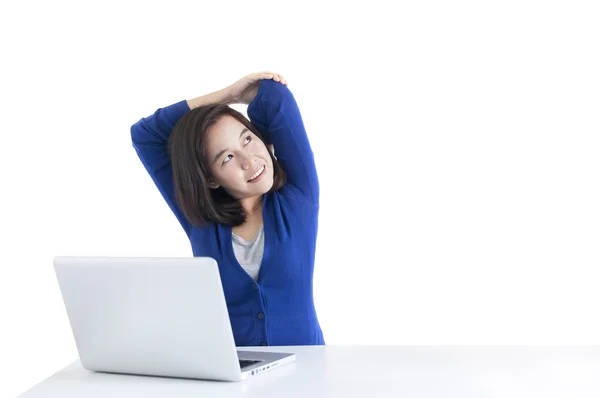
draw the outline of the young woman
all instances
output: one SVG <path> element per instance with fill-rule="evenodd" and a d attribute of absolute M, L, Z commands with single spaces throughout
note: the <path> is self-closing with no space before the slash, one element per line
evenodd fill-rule
<path fill-rule="evenodd" d="M 158 109 L 150 116 L 141 119 L 131 127 L 132 143 L 144 166 L 189 237 L 194 256 L 214 257 L 218 264 L 235 341 L 237 346 L 275 345 L 325 345 L 313 302 L 313 275 L 319 211 L 319 184 L 313 154 L 297 104 L 283 77 L 270 71 L 248 75 L 222 90 Z M 234 103 L 248 104 L 248 118 L 227 105 Z"/>

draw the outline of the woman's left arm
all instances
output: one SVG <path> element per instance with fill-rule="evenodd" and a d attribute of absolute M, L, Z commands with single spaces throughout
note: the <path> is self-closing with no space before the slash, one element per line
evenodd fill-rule
<path fill-rule="evenodd" d="M 277 158 L 287 175 L 288 182 L 297 187 L 314 205 L 319 206 L 319 184 L 313 152 L 307 135 L 300 111 L 295 99 L 288 87 L 273 80 L 262 80 L 259 85 L 256 96 L 248 106 L 247 113 L 250 119 L 264 136 L 266 143 L 274 145 Z"/>

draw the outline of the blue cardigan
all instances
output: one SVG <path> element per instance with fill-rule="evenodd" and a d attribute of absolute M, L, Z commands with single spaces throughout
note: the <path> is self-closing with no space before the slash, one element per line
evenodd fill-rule
<path fill-rule="evenodd" d="M 140 159 L 164 198 L 188 235 L 194 256 L 208 256 L 217 260 L 236 346 L 279 345 L 325 345 L 324 338 L 318 321 L 313 298 L 313 278 L 319 207 L 319 184 L 313 154 L 295 98 L 287 87 L 271 80 L 261 80 L 256 98 L 248 105 L 247 114 L 267 142 L 274 145 L 277 158 L 287 175 L 287 182 L 279 191 L 263 196 L 263 215 L 265 246 L 257 283 L 253 280 L 239 264 L 233 252 L 231 227 L 213 223 L 197 228 L 186 219 L 175 198 L 171 165 L 167 150 L 167 140 L 176 122 L 190 109 L 185 100 L 157 110 L 150 116 L 141 119 L 130 128 L 133 145 Z"/>

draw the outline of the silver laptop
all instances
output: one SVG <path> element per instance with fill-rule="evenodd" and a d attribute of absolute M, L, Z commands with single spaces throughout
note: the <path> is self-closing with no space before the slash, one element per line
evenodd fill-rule
<path fill-rule="evenodd" d="M 54 258 L 54 267 L 82 365 L 87 370 L 118 373 L 231 381 L 239 381 L 296 360 L 295 354 L 289 353 L 238 351 L 235 344 L 216 260 L 208 257 L 172 258 L 95 257 L 59 256 Z"/>

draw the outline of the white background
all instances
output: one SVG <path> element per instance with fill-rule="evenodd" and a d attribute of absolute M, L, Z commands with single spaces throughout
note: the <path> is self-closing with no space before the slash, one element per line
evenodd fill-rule
<path fill-rule="evenodd" d="M 600 115 L 600 30 L 594 1 L 516 1 L 493 2 L 385 2 L 338 3 L 320 1 L 316 7 L 302 2 L 157 2 L 123 3 L 59 1 L 2 4 L 0 11 L 2 50 L 1 76 L 1 263 L 0 396 L 16 396 L 78 358 L 52 265 L 55 255 L 191 256 L 188 239 L 148 175 L 131 145 L 129 126 L 160 107 L 218 90 L 254 71 L 272 70 L 284 75 L 299 104 L 316 158 L 321 187 L 320 223 L 314 285 L 317 309 L 327 344 L 600 344 L 600 320 L 598 316 L 600 248 Z"/>

